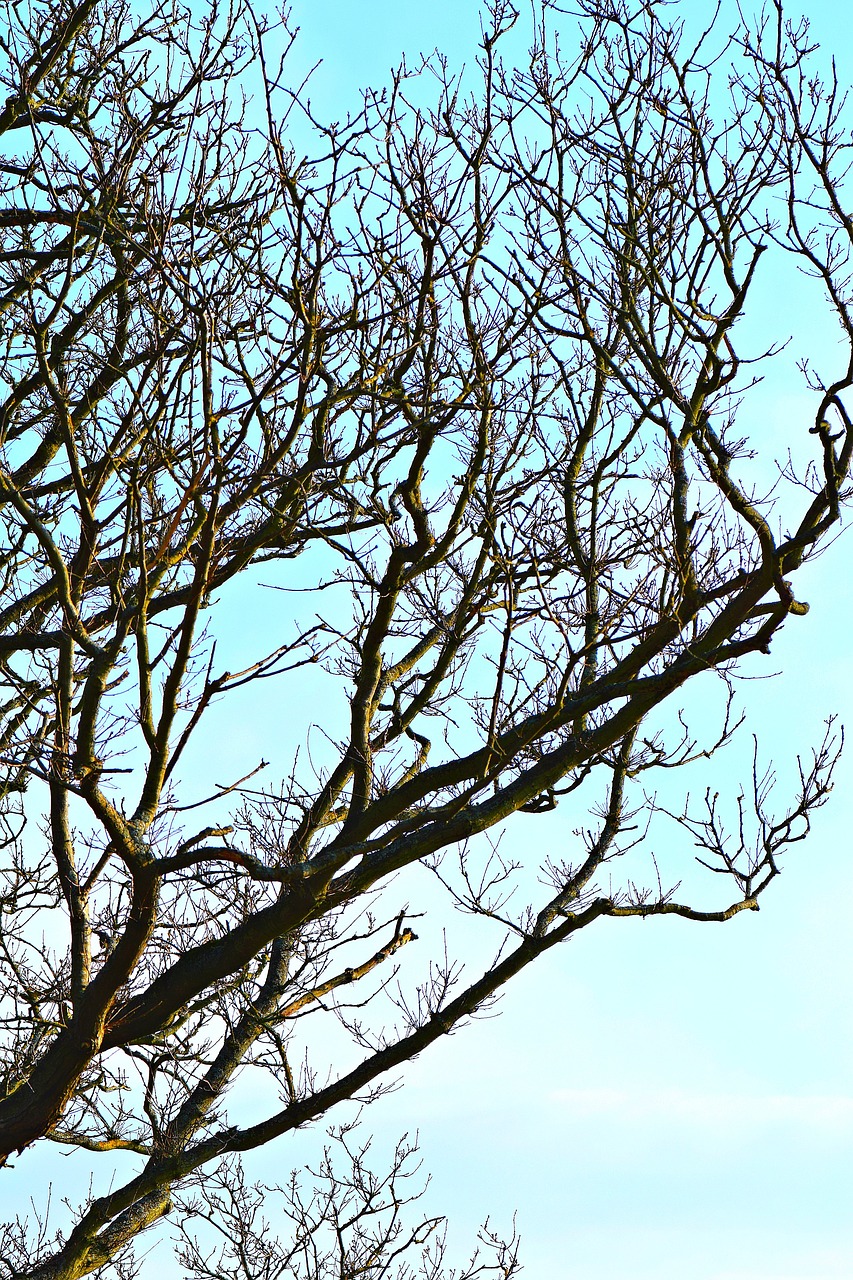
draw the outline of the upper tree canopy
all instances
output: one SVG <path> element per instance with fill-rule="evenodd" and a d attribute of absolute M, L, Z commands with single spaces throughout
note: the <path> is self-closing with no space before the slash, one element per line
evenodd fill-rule
<path fill-rule="evenodd" d="M 762 24 L 688 43 L 657 1 L 581 0 L 580 37 L 563 52 L 542 18 L 524 66 L 504 66 L 499 50 L 517 14 L 501 0 L 486 14 L 477 70 L 461 83 L 440 59 L 398 76 L 333 126 L 313 118 L 306 88 L 289 84 L 285 28 L 268 28 L 250 8 L 150 8 L 88 0 L 9 10 L 3 41 L 0 411 L 0 748 L 3 771 L 2 923 L 4 1064 L 0 1148 L 5 1158 L 44 1137 L 96 1151 L 129 1151 L 132 1170 L 108 1195 L 85 1202 L 67 1237 L 30 1246 L 11 1228 L 2 1261 L 10 1275 L 74 1278 L 117 1263 L 133 1236 L 169 1211 L 174 1193 L 212 1160 L 274 1139 L 373 1087 L 472 1012 L 539 954 L 601 917 L 676 914 L 716 922 L 753 907 L 827 791 L 835 747 L 829 739 L 803 768 L 800 792 L 773 818 L 757 778 L 755 834 L 728 841 L 715 801 L 682 819 L 732 896 L 684 900 L 619 857 L 641 844 L 644 779 L 712 747 L 643 723 L 697 675 L 729 672 L 799 613 L 796 576 L 837 522 L 853 444 L 845 397 L 853 379 L 853 326 L 847 265 L 853 234 L 842 191 L 847 145 L 839 86 L 814 78 L 805 28 L 788 29 L 777 4 Z M 739 331 L 755 283 L 789 256 L 818 278 L 846 342 L 814 376 L 811 418 L 746 442 L 737 415 L 758 357 Z M 437 958 L 391 1020 L 346 1010 L 381 989 L 412 932 L 405 875 L 379 897 L 390 876 L 428 860 L 452 902 L 491 922 L 498 958 L 475 979 Z M 205 713 L 231 692 L 261 678 L 297 751 L 285 781 L 224 783 Z M 234 577 L 258 564 L 276 585 L 303 587 L 289 630 L 271 634 L 259 592 L 250 665 L 236 674 L 219 668 L 213 645 Z M 527 834 L 558 803 L 585 830 L 513 867 L 473 840 L 510 818 Z M 333 1068 L 291 1061 L 307 1009 L 336 1013 L 354 1045 Z M 224 1098 L 240 1070 L 269 1073 L 267 1117 L 247 1126 Z M 327 671 L 328 703 L 313 709 L 310 741 L 292 713 L 307 664 Z M 181 780 L 186 750 L 206 763 L 212 818 Z M 367 1238 L 360 1227 L 336 1275 L 352 1273 Z M 786 451 L 806 441 L 812 459 L 796 474 Z M 783 465 L 771 496 L 755 486 L 777 458 Z M 388 1262 L 396 1219 L 375 1254 Z M 509 901 L 515 879 L 537 897 Z M 208 1273 L 188 1244 L 184 1267 Z M 246 1220 L 223 1217 L 233 1241 Z"/>

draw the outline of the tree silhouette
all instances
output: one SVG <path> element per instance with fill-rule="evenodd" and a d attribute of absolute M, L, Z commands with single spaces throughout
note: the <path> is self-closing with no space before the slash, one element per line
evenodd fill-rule
<path fill-rule="evenodd" d="M 776 813 L 757 761 L 750 802 L 729 834 L 718 797 L 676 813 L 712 872 L 705 899 L 643 880 L 644 780 L 709 753 L 734 731 L 733 716 L 706 743 L 654 716 L 694 678 L 765 652 L 788 616 L 804 614 L 793 580 L 838 522 L 853 440 L 844 397 L 853 380 L 852 223 L 841 194 L 847 149 L 840 86 L 815 78 L 806 28 L 787 27 L 778 4 L 762 24 L 688 45 L 656 1 L 583 0 L 580 43 L 564 55 L 541 19 L 525 66 L 505 67 L 498 51 L 517 14 L 502 0 L 488 10 L 476 73 L 460 81 L 440 58 L 399 74 L 335 125 L 315 119 L 306 88 L 289 85 L 287 26 L 266 26 L 245 3 L 204 9 L 61 1 L 8 9 L 3 46 L 0 467 L 3 1059 L 0 1147 L 4 1160 L 42 1138 L 96 1152 L 127 1151 L 136 1171 L 104 1196 L 85 1198 L 64 1235 L 7 1228 L 2 1261 L 10 1277 L 133 1274 L 132 1240 L 178 1204 L 183 1267 L 201 1276 L 440 1274 L 441 1254 L 398 1217 L 409 1148 L 381 1175 L 340 1128 L 346 1173 L 327 1155 L 315 1191 L 283 1190 L 292 1237 L 270 1240 L 236 1157 L 379 1090 L 394 1071 L 466 1020 L 536 958 L 600 918 L 661 915 L 720 922 L 753 908 L 827 793 L 838 747 L 833 731 L 801 767 L 799 788 Z M 738 406 L 756 378 L 738 328 L 756 279 L 788 256 L 819 280 L 845 339 L 831 379 L 812 374 L 811 460 L 796 472 L 784 438 L 750 443 L 737 434 Z M 206 733 L 214 704 L 260 680 L 295 751 L 285 781 L 263 787 L 254 761 L 201 798 L 180 776 L 192 751 L 215 779 L 223 730 Z M 494 959 L 474 978 L 443 954 L 397 991 L 395 963 L 414 941 L 419 891 L 409 873 L 426 864 L 449 904 L 487 922 Z M 561 802 L 582 816 L 567 854 L 509 862 L 491 839 L 509 818 L 525 832 Z M 255 614 L 234 619 L 230 584 L 261 566 L 276 587 L 300 586 L 288 634 L 270 634 L 261 587 Z M 307 1014 L 337 1027 L 340 1057 L 296 1059 Z M 226 1096 L 239 1075 L 267 1080 L 265 1117 L 247 1124 Z M 213 640 L 223 626 L 240 627 L 255 656 L 238 673 L 218 667 Z M 322 671 L 328 695 L 301 727 L 293 710 L 306 669 Z M 515 1248 L 493 1240 L 495 1252 L 466 1273 L 514 1274 Z M 773 490 L 763 497 L 752 456 L 782 459 Z M 197 1242 L 192 1221 L 217 1219 L 222 1253 Z"/>

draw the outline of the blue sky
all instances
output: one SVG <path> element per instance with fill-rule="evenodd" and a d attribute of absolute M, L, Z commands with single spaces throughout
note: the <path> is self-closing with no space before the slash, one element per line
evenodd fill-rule
<path fill-rule="evenodd" d="M 847 751 L 831 802 L 818 816 L 810 842 L 792 853 L 762 908 L 722 927 L 676 921 L 600 923 L 517 980 L 502 999 L 501 1015 L 455 1035 L 408 1070 L 405 1087 L 373 1109 L 367 1121 L 388 1144 L 404 1129 L 419 1130 L 426 1168 L 433 1174 L 429 1205 L 451 1215 L 451 1238 L 461 1253 L 487 1214 L 499 1228 L 516 1214 L 528 1280 L 827 1280 L 853 1275 L 853 1012 L 849 903 L 853 894 L 853 751 Z M 779 676 L 742 683 L 738 692 L 751 713 L 746 733 L 758 732 L 779 769 L 820 737 L 823 717 L 835 712 L 852 727 L 853 612 L 849 584 L 849 538 L 844 538 L 807 573 L 799 587 L 812 609 L 775 643 L 770 667 Z M 475 3 L 314 0 L 294 6 L 300 66 L 322 59 L 310 95 L 320 114 L 342 115 L 362 86 L 382 83 L 398 58 L 440 47 L 454 63 L 470 59 L 480 26 Z M 767 281 L 760 319 L 774 320 L 794 338 L 743 415 L 751 432 L 777 441 L 801 430 L 808 403 L 794 361 L 805 351 L 820 355 L 836 335 L 807 292 L 779 296 Z M 849 26 L 827 2 L 808 6 L 815 36 L 837 55 L 842 76 L 853 72 Z M 748 758 L 742 746 L 728 752 L 717 780 L 734 792 Z M 299 1148 L 259 1156 L 258 1169 L 300 1162 Z M 531 829 L 521 826 L 507 836 L 523 856 Z M 557 818 L 544 835 L 558 846 L 568 815 Z"/>

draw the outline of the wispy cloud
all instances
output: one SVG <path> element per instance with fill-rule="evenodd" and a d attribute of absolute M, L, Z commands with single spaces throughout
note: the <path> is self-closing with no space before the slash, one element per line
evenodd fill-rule
<path fill-rule="evenodd" d="M 575 1118 L 608 1117 L 616 1122 L 631 1123 L 663 1119 L 695 1126 L 722 1127 L 773 1127 L 804 1126 L 825 1131 L 853 1130 L 853 1095 L 802 1095 L 784 1094 L 714 1093 L 672 1089 L 631 1091 L 604 1089 L 556 1089 L 549 1094 L 549 1102 Z"/>

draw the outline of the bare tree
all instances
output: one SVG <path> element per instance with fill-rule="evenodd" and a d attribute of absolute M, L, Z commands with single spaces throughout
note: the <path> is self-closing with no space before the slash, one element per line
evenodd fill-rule
<path fill-rule="evenodd" d="M 848 267 L 853 227 L 840 191 L 848 156 L 840 86 L 816 78 L 806 28 L 788 28 L 776 3 L 763 23 L 688 43 L 654 0 L 582 0 L 578 42 L 566 56 L 542 20 L 523 68 L 505 68 L 498 49 L 517 16 L 505 0 L 487 12 L 477 71 L 460 81 L 441 59 L 401 73 L 335 125 L 314 118 L 306 90 L 289 84 L 287 26 L 266 26 L 239 0 L 231 8 L 37 0 L 24 17 L 10 4 L 3 38 L 0 465 L 3 826 L 2 902 L 3 1160 L 42 1138 L 94 1152 L 124 1152 L 133 1169 L 105 1195 L 87 1198 L 59 1238 L 9 1227 L 2 1260 L 9 1277 L 133 1273 L 126 1249 L 179 1198 L 183 1264 L 197 1274 L 258 1276 L 406 1274 L 400 1248 L 424 1243 L 399 1220 L 403 1150 L 384 1179 L 350 1146 L 348 1174 L 318 1173 L 335 1192 L 288 1190 L 291 1236 L 269 1243 L 258 1196 L 233 1163 L 240 1155 L 374 1093 L 406 1062 L 466 1020 L 538 956 L 602 917 L 675 916 L 718 923 L 752 909 L 828 794 L 837 745 L 833 732 L 801 767 L 799 791 L 774 812 L 760 765 L 733 841 L 709 792 L 705 811 L 672 809 L 714 873 L 688 900 L 643 871 L 644 780 L 715 749 L 659 715 L 694 676 L 727 676 L 805 608 L 792 580 L 838 522 L 853 440 L 844 397 L 853 382 L 853 330 Z M 815 455 L 797 472 L 779 438 L 762 459 L 737 432 L 737 408 L 756 376 L 738 326 L 760 273 L 788 255 L 819 279 L 845 339 L 831 373 L 810 375 L 815 411 L 800 433 Z M 259 680 L 280 707 L 289 765 L 281 785 L 261 787 L 255 760 L 202 796 L 179 780 L 192 753 L 218 778 L 217 702 Z M 427 864 L 447 902 L 484 921 L 493 958 L 476 977 L 446 956 L 430 956 L 419 981 L 394 969 L 416 938 L 417 891 L 406 874 Z M 221 670 L 212 641 L 228 621 L 230 583 L 255 565 L 275 587 L 302 586 L 289 634 L 265 634 L 243 671 Z M 538 866 L 502 860 L 490 838 L 508 818 L 527 830 L 561 802 L 581 814 L 573 847 Z M 238 1075 L 266 1078 L 266 1116 L 248 1124 L 227 1096 Z M 293 694 L 307 667 L 324 672 L 325 701 L 305 726 L 293 722 Z M 309 1026 L 336 1026 L 334 1060 L 303 1053 Z M 189 1222 L 214 1217 L 221 1244 L 208 1247 Z M 514 1274 L 514 1249 L 497 1247 L 497 1274 Z M 332 1226 L 332 1253 L 317 1243 L 318 1223 Z"/>

